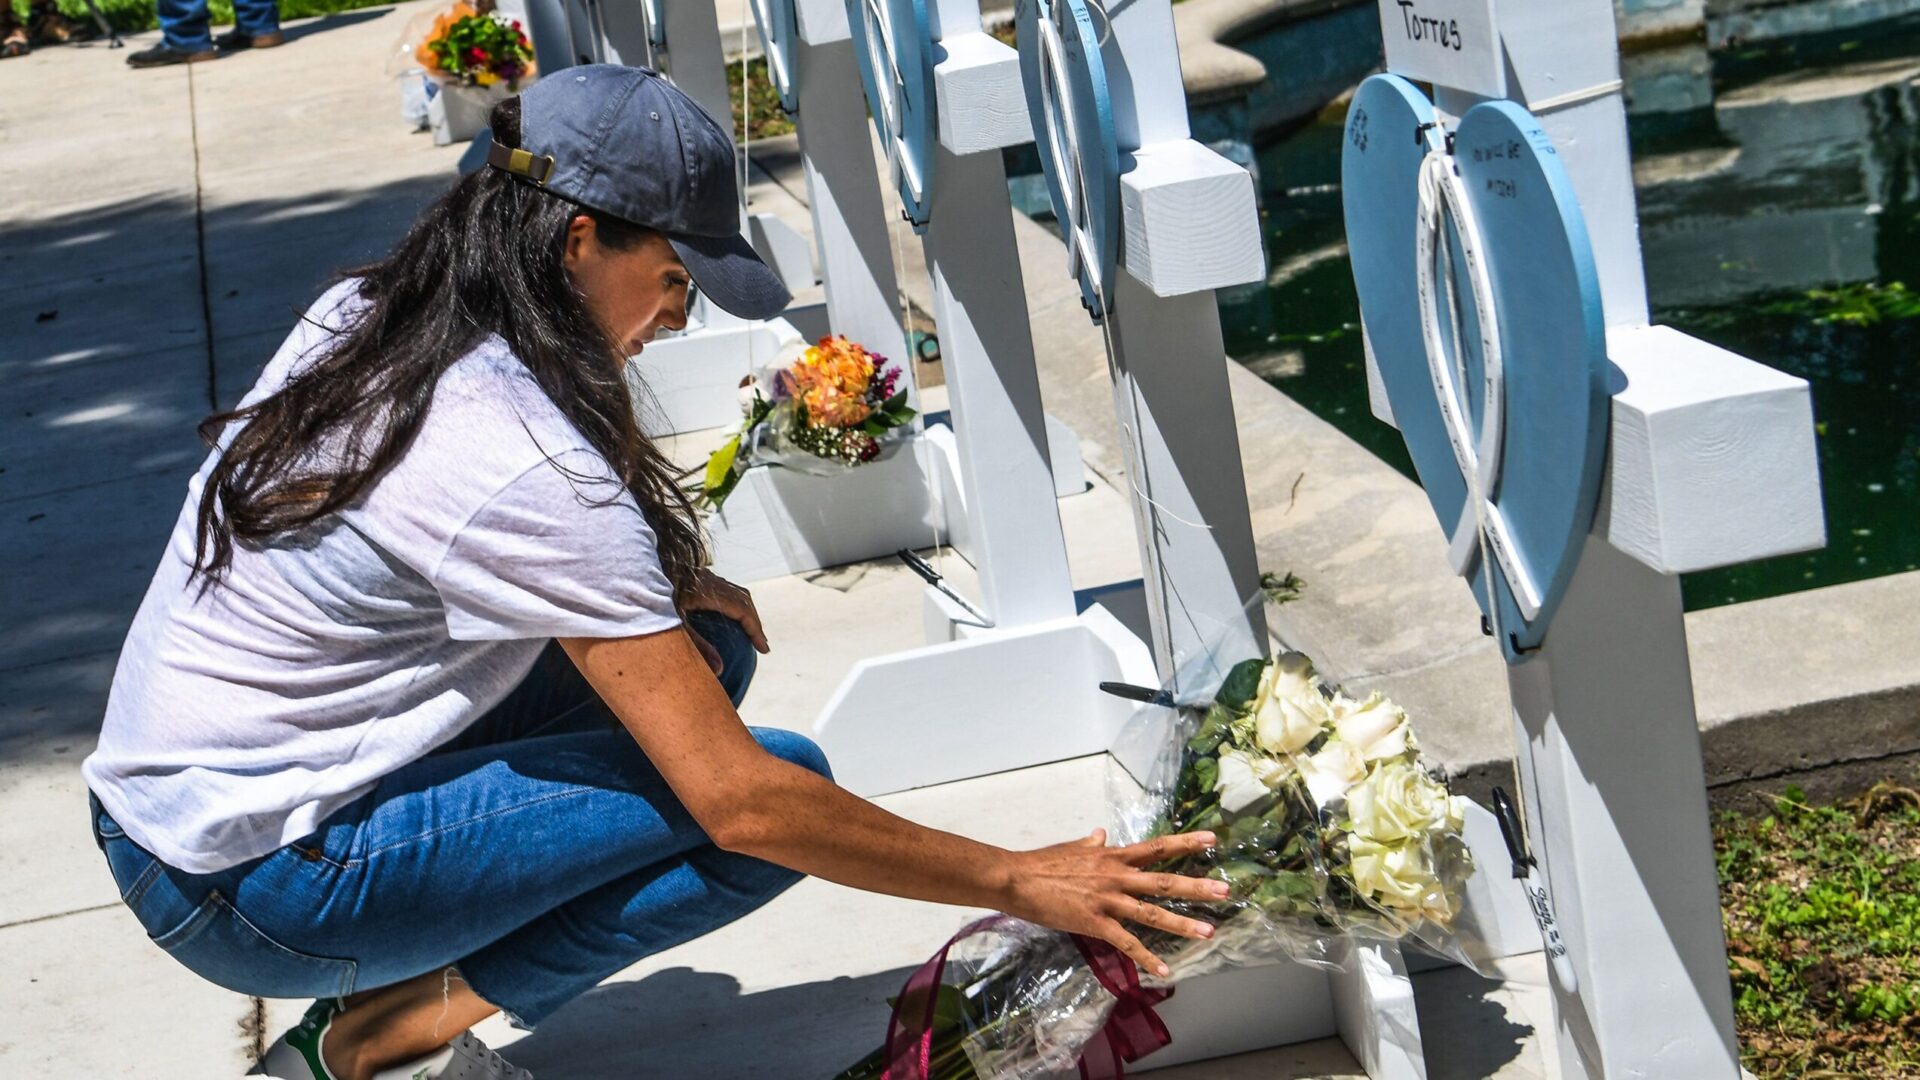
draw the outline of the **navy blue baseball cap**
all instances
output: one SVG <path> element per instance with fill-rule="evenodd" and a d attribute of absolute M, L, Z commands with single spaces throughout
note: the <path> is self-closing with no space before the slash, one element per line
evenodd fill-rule
<path fill-rule="evenodd" d="M 662 232 L 670 242 L 699 290 L 726 311 L 743 318 L 767 318 L 782 312 L 792 297 L 742 234 L 734 145 L 728 133 L 687 95 L 651 69 L 595 64 L 566 68 L 546 76 L 521 93 L 520 147 L 493 146 L 488 162 L 572 202 Z"/>

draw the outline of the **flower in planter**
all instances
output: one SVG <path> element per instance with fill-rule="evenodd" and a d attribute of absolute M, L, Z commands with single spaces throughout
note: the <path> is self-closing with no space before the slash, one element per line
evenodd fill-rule
<path fill-rule="evenodd" d="M 534 69 L 532 45 L 519 22 L 489 11 L 483 12 L 465 3 L 459 3 L 435 18 L 433 28 L 416 52 L 416 60 L 444 79 L 483 88 L 503 84 L 511 91 Z"/>

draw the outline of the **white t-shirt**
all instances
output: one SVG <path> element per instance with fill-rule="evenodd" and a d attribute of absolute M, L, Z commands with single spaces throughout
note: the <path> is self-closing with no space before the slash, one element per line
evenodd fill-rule
<path fill-rule="evenodd" d="M 192 873 L 214 872 L 266 854 L 313 831 L 331 812 L 371 790 L 380 778 L 447 741 L 503 698 L 526 675 L 547 639 L 558 636 L 619 637 L 662 631 L 679 622 L 651 529 L 631 497 L 501 339 L 492 337 L 444 372 L 415 439 L 398 462 L 351 507 L 263 546 L 235 545 L 231 566 L 212 589 L 190 576 L 201 492 L 218 449 L 189 483 L 185 505 L 120 656 L 98 747 L 82 766 L 86 782 L 129 836 L 169 865 Z M 269 363 L 245 404 L 282 386 L 293 367 L 365 309 L 352 281 L 323 294 Z"/>

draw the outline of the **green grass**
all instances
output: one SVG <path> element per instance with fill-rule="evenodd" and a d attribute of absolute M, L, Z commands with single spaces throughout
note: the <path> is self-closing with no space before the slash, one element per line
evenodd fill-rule
<path fill-rule="evenodd" d="M 1722 816 L 1717 825 L 1718 860 L 1743 1062 L 1761 1080 L 1840 1078 L 1892 1080 L 1920 1075 L 1920 836 L 1920 792 L 1888 781 L 1856 800 L 1836 806 L 1810 806 L 1798 790 L 1790 788 L 1771 814 Z"/>
<path fill-rule="evenodd" d="M 158 25 L 154 0 L 95 0 L 101 12 L 114 27 L 122 32 L 135 32 L 153 29 Z M 385 5 L 392 0 L 281 0 L 280 11 L 282 20 L 288 20 Z M 234 19 L 230 0 L 210 0 L 211 20 L 218 25 L 230 25 Z M 92 22 L 84 0 L 59 0 L 59 8 L 67 15 L 84 23 Z M 27 15 L 27 3 L 15 2 L 16 14 L 24 21 Z"/>
<path fill-rule="evenodd" d="M 1765 314 L 1806 315 L 1818 324 L 1844 324 L 1859 327 L 1873 326 L 1890 319 L 1907 319 L 1920 317 L 1920 294 L 1908 289 L 1902 282 L 1894 281 L 1883 285 L 1877 282 L 1852 283 L 1831 289 L 1809 289 L 1801 296 L 1771 303 L 1761 309 Z"/>
<path fill-rule="evenodd" d="M 768 78 L 766 60 L 757 58 L 746 62 L 745 75 L 748 81 L 746 100 L 753 138 L 758 139 L 785 134 L 794 130 L 792 119 L 782 109 L 777 92 Z M 741 87 L 742 62 L 736 61 L 728 64 L 727 74 L 734 124 L 734 136 L 737 141 L 743 137 L 747 122 L 743 118 Z"/>

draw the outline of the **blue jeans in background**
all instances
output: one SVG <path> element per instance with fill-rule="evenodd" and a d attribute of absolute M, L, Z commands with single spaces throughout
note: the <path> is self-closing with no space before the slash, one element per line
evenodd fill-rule
<path fill-rule="evenodd" d="M 185 52 L 204 52 L 214 48 L 209 26 L 209 0 L 157 0 L 158 19 L 167 45 Z M 259 36 L 279 30 L 278 0 L 234 0 L 233 5 L 237 28 L 252 36 Z"/>
<path fill-rule="evenodd" d="M 237 992 L 266 997 L 329 997 L 386 985 L 454 965 L 475 993 L 527 1027 L 611 975 L 643 958 L 739 919 L 799 880 L 797 872 L 714 847 L 637 745 L 555 644 L 510 696 L 449 743 L 382 779 L 374 791 L 334 813 L 312 834 L 260 859 L 221 872 L 197 875 L 176 871 L 138 847 L 94 801 L 94 828 L 124 899 L 156 943 L 202 977 Z M 755 668 L 755 653 L 737 622 L 697 612 L 688 622 L 723 654 L 722 683 L 737 705 Z M 825 757 L 806 737 L 774 729 L 751 729 L 762 748 L 827 776 Z"/>

